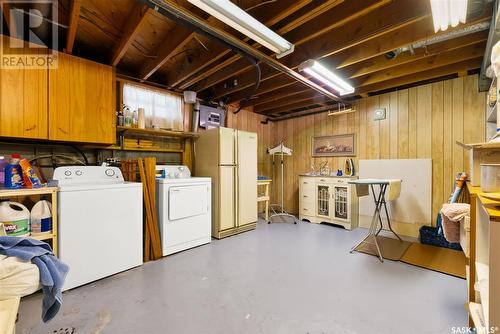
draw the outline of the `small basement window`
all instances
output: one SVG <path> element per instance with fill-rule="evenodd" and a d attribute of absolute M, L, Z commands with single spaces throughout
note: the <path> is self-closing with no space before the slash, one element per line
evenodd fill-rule
<path fill-rule="evenodd" d="M 123 103 L 131 108 L 131 110 L 136 110 L 139 108 L 145 108 L 145 115 L 146 127 L 158 129 L 184 131 L 183 120 L 183 99 L 178 95 L 164 91 L 150 89 L 140 86 L 128 83 L 123 83 Z"/>

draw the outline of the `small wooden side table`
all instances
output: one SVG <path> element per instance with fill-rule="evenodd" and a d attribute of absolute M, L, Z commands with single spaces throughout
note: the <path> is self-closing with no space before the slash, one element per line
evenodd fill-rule
<path fill-rule="evenodd" d="M 262 180 L 258 180 L 257 183 L 258 188 L 260 187 L 264 187 L 263 195 L 257 197 L 257 203 L 264 202 L 265 204 L 265 218 L 267 222 L 269 219 L 269 205 L 270 199 L 269 192 L 269 188 L 272 181 L 271 179 L 264 179 Z"/>

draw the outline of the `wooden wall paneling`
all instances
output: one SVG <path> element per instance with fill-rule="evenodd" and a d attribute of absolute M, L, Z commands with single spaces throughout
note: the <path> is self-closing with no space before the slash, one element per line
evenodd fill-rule
<path fill-rule="evenodd" d="M 309 171 L 312 160 L 317 164 L 326 158 L 311 158 L 311 138 L 316 135 L 328 135 L 355 132 L 357 139 L 357 154 L 354 159 L 356 168 L 360 159 L 396 158 L 400 159 L 415 158 L 432 158 L 434 174 L 432 220 L 429 224 L 434 224 L 434 218 L 443 203 L 448 200 L 456 172 L 464 170 L 464 152 L 454 141 L 459 140 L 479 141 L 484 140 L 484 116 L 485 94 L 477 92 L 477 76 L 469 76 L 393 92 L 361 99 L 354 102 L 356 113 L 335 117 L 327 117 L 327 112 L 295 118 L 290 120 L 275 122 L 268 128 L 275 143 L 285 134 L 288 143 L 294 150 L 292 174 L 287 169 L 286 180 L 286 190 L 294 194 L 285 201 L 285 208 L 296 214 L 298 199 L 296 194 L 298 174 Z M 386 106 L 388 113 L 387 123 L 373 121 L 373 111 L 380 106 Z M 343 168 L 345 157 L 327 159 L 332 170 Z"/>
<path fill-rule="evenodd" d="M 464 171 L 464 149 L 454 143 L 457 141 L 463 142 L 463 128 L 464 124 L 463 122 L 464 118 L 463 111 L 463 77 L 452 79 L 452 92 L 453 96 L 452 103 L 452 123 L 453 145 L 452 149 L 453 151 L 453 173 L 454 177 L 458 172 Z"/>
<path fill-rule="evenodd" d="M 432 88 L 430 84 L 417 87 L 417 158 L 431 158 L 431 139 L 432 119 L 431 115 L 432 107 Z"/>
<path fill-rule="evenodd" d="M 432 91 L 432 126 L 431 130 L 432 134 L 432 177 L 433 181 L 432 188 L 432 217 L 435 217 L 438 213 L 442 205 L 445 201 L 445 196 L 443 192 L 444 176 L 443 162 L 444 156 L 444 138 L 443 97 L 443 82 L 438 82 L 431 85 Z"/>
<path fill-rule="evenodd" d="M 408 159 L 409 157 L 409 100 L 409 90 L 399 90 L 398 93 L 398 102 L 397 106 L 398 114 L 398 120 L 397 124 L 398 130 L 398 140 L 397 144 L 398 148 L 398 159 Z"/>
<path fill-rule="evenodd" d="M 294 155 L 290 156 L 285 156 L 285 183 L 287 186 L 285 194 L 285 203 L 291 203 L 290 210 L 292 212 L 298 212 L 298 201 L 294 201 L 295 198 L 298 198 L 298 188 L 296 183 L 298 178 L 294 172 L 294 160 L 293 162 Z M 285 135 L 290 146 L 293 150 L 295 148 L 294 125 L 293 118 L 285 121 Z"/>
<path fill-rule="evenodd" d="M 379 125 L 380 149 L 380 159 L 390 159 L 390 127 L 391 117 L 394 117 L 391 113 L 390 106 L 390 94 L 384 94 L 380 96 L 379 103 L 379 108 L 386 108 L 386 119 L 378 121 Z"/>
<path fill-rule="evenodd" d="M 448 80 L 443 82 L 443 195 L 445 200 L 449 200 L 448 199 L 452 190 L 452 186 L 454 178 L 453 171 L 453 146 L 457 145 L 453 142 L 453 121 L 452 106 L 453 96 L 452 81 Z"/>
<path fill-rule="evenodd" d="M 366 145 L 367 141 L 367 135 L 366 114 L 367 116 L 366 109 L 366 99 L 361 99 L 357 105 L 358 108 L 356 114 L 358 115 L 359 119 L 358 142 L 358 154 L 357 152 L 358 159 L 367 159 L 367 149 Z"/>
<path fill-rule="evenodd" d="M 389 94 L 390 98 L 389 109 L 389 113 L 390 117 L 389 122 L 390 133 L 389 138 L 390 138 L 389 143 L 389 155 L 391 159 L 398 159 L 398 148 L 399 144 L 398 133 L 398 121 L 399 117 L 398 112 L 398 90 Z"/>
<path fill-rule="evenodd" d="M 417 157 L 417 108 L 418 104 L 417 99 L 417 87 L 409 88 L 408 95 L 408 144 L 409 142 L 408 151 L 408 158 L 412 159 Z"/>
<path fill-rule="evenodd" d="M 380 159 L 380 135 L 379 131 L 380 121 L 373 121 L 373 112 L 379 108 L 379 96 L 367 97 L 366 117 L 367 127 L 367 141 L 366 145 L 367 151 L 367 159 Z"/>

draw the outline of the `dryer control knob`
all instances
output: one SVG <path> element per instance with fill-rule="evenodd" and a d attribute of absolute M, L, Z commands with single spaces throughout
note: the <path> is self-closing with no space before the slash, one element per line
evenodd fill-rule
<path fill-rule="evenodd" d="M 69 176 L 68 177 L 72 175 L 72 172 L 70 170 L 66 170 L 64 173 L 65 176 Z"/>
<path fill-rule="evenodd" d="M 75 174 L 78 176 L 81 176 L 83 174 L 81 170 L 77 170 L 76 172 L 75 170 Z"/>
<path fill-rule="evenodd" d="M 114 176 L 115 175 L 115 171 L 112 169 L 106 169 L 105 172 L 106 175 L 110 177 Z"/>

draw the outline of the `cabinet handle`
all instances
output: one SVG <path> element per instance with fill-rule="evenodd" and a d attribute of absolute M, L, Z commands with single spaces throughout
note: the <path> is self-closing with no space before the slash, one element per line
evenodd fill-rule
<path fill-rule="evenodd" d="M 320 179 L 321 182 L 325 182 L 325 179 Z"/>
<path fill-rule="evenodd" d="M 307 208 L 303 208 L 304 211 L 308 211 L 308 209 Z"/>
<path fill-rule="evenodd" d="M 310 184 L 307 182 L 303 182 L 303 184 Z"/>
<path fill-rule="evenodd" d="M 34 130 L 37 126 L 38 125 L 33 125 L 33 126 L 26 128 L 25 131 L 29 131 Z"/>
<path fill-rule="evenodd" d="M 307 195 L 303 195 L 304 199 L 305 198 L 309 197 Z"/>
<path fill-rule="evenodd" d="M 58 127 L 58 130 L 64 133 L 64 134 L 68 134 L 68 132 L 64 130 L 60 127 Z"/>

